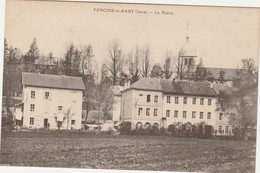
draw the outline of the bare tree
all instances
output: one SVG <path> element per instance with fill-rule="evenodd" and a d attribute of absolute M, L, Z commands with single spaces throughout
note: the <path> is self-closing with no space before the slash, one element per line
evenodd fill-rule
<path fill-rule="evenodd" d="M 81 71 L 83 75 L 88 74 L 88 75 L 92 75 L 93 71 L 93 56 L 94 58 L 93 48 L 91 44 L 87 44 L 89 45 L 82 45 L 80 46 L 81 58 Z"/>
<path fill-rule="evenodd" d="M 152 63 L 151 60 L 151 55 L 150 46 L 146 45 L 147 46 L 143 47 L 142 52 L 141 67 L 141 76 L 144 78 L 146 78 L 150 76 Z"/>
<path fill-rule="evenodd" d="M 171 52 L 167 51 L 166 50 L 165 57 L 163 64 L 163 70 L 164 78 L 166 79 L 170 79 L 173 73 L 173 60 Z"/>
<path fill-rule="evenodd" d="M 127 65 L 128 63 L 128 68 L 131 78 L 131 83 L 132 83 L 136 82 L 139 78 L 139 70 L 140 72 L 139 68 L 141 56 L 141 51 L 139 47 L 137 45 L 136 48 L 134 51 L 130 51 L 128 54 Z"/>
<path fill-rule="evenodd" d="M 66 51 L 64 60 L 62 60 L 62 64 L 64 68 L 65 74 L 66 76 L 70 76 L 72 73 L 72 72 L 73 56 L 75 48 L 73 43 L 71 43 L 68 47 Z"/>
<path fill-rule="evenodd" d="M 122 52 L 120 48 L 119 43 L 118 41 L 114 41 L 112 42 L 111 42 L 107 50 L 107 56 L 108 60 L 107 65 L 108 70 L 110 73 L 112 77 L 113 83 L 113 85 L 115 85 L 119 78 L 123 69 L 123 63 Z"/>
<path fill-rule="evenodd" d="M 103 111 L 104 116 L 104 123 L 109 117 L 111 109 L 112 111 L 113 101 L 113 85 L 107 81 L 101 81 L 96 87 L 94 94 L 95 92 L 95 97 L 96 101 L 98 104 L 98 109 Z"/>

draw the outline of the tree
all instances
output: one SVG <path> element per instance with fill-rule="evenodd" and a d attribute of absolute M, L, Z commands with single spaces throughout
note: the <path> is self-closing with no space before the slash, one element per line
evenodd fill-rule
<path fill-rule="evenodd" d="M 194 75 L 195 81 L 205 81 L 207 78 L 207 73 L 208 73 L 206 69 L 205 67 L 204 69 L 204 66 L 202 58 L 200 58 L 200 60 L 196 68 Z"/>
<path fill-rule="evenodd" d="M 8 63 L 19 63 L 21 59 L 22 55 L 22 53 L 20 49 L 16 48 L 13 48 L 12 45 L 9 49 L 9 53 L 8 60 L 7 59 Z"/>
<path fill-rule="evenodd" d="M 113 85 L 107 81 L 102 81 L 96 86 L 95 97 L 96 101 L 98 104 L 98 109 L 103 111 L 104 116 L 104 123 L 109 117 L 111 109 L 112 111 L 113 101 Z"/>
<path fill-rule="evenodd" d="M 101 82 L 108 81 L 110 81 L 112 83 L 114 82 L 110 79 L 109 72 L 108 68 L 106 64 L 103 64 L 101 70 Z"/>
<path fill-rule="evenodd" d="M 168 51 L 166 51 L 165 58 L 163 66 L 163 70 L 164 78 L 166 79 L 170 79 L 173 73 L 172 62 L 172 56 L 170 52 Z"/>
<path fill-rule="evenodd" d="M 80 71 L 81 55 L 81 53 L 76 47 L 73 53 L 72 66 L 72 74 L 70 75 L 76 76 L 80 76 L 81 72 Z"/>
<path fill-rule="evenodd" d="M 74 48 L 75 50 L 73 43 L 71 43 L 68 47 L 66 51 L 64 60 L 62 60 L 62 63 L 65 73 L 66 76 L 71 76 L 72 74 L 72 68 L 73 60 Z"/>
<path fill-rule="evenodd" d="M 128 67 L 129 72 L 131 77 L 131 83 L 133 83 L 137 81 L 138 79 L 139 81 L 139 70 L 140 72 L 139 68 L 141 67 L 139 67 L 141 56 L 141 51 L 137 45 L 136 48 L 133 54 L 133 51 L 129 52 L 127 61 Z"/>
<path fill-rule="evenodd" d="M 110 73 L 112 77 L 113 85 L 117 85 L 116 84 L 118 81 L 122 71 L 123 65 L 123 63 L 122 52 L 120 48 L 119 43 L 118 41 L 112 41 L 108 47 L 107 52 L 107 56 L 108 60 L 107 65 L 108 70 Z"/>
<path fill-rule="evenodd" d="M 4 62 L 7 62 L 9 58 L 9 51 L 8 44 L 5 38 L 4 40 Z"/>
<path fill-rule="evenodd" d="M 149 45 L 145 45 L 147 46 L 143 47 L 142 51 L 141 66 L 141 76 L 144 78 L 146 78 L 150 76 L 151 70 L 151 63 L 152 65 L 151 58 L 151 54 L 150 47 Z"/>
<path fill-rule="evenodd" d="M 221 82 L 223 85 L 225 78 L 225 71 L 221 69 L 219 73 L 220 77 L 219 75 L 220 84 Z"/>
<path fill-rule="evenodd" d="M 151 72 L 151 78 L 163 78 L 163 71 L 161 65 L 158 63 L 154 65 Z"/>
<path fill-rule="evenodd" d="M 240 129 L 245 140 L 248 138 L 247 133 L 248 129 L 256 125 L 257 109 L 257 98 L 258 74 L 255 67 L 253 59 L 243 59 L 242 62 L 243 65 L 241 70 L 237 70 L 237 74 L 234 80 L 232 91 L 228 92 L 224 91 L 220 95 L 224 101 L 224 105 L 222 109 L 230 113 L 229 120 L 232 125 Z"/>
<path fill-rule="evenodd" d="M 84 76 L 86 74 L 91 75 L 93 72 L 93 68 L 92 70 L 93 62 L 93 56 L 94 58 L 93 48 L 91 44 L 87 45 L 82 45 L 80 46 L 81 58 L 81 71 Z"/>
<path fill-rule="evenodd" d="M 11 101 L 10 97 L 16 96 L 20 94 L 21 94 L 21 87 L 22 89 L 21 82 L 21 69 L 20 65 L 21 51 L 17 48 L 11 48 L 13 47 L 8 48 L 8 46 L 7 42 L 5 42 L 4 53 L 4 60 L 3 79 L 3 96 L 5 96 L 5 105 L 7 112 L 8 118 L 12 118 L 13 115 L 11 109 L 10 111 L 10 107 L 14 107 L 14 103 Z M 7 121 L 7 122 L 9 122 L 11 121 Z M 5 122 L 6 122 L 6 121 L 2 121 Z"/>
<path fill-rule="evenodd" d="M 32 43 L 31 43 L 29 51 L 25 54 L 24 59 L 25 62 L 27 63 L 34 64 L 39 57 L 40 57 L 39 52 L 39 50 L 37 44 L 36 38 L 34 38 Z"/>
<path fill-rule="evenodd" d="M 53 64 L 55 60 L 55 59 L 52 52 L 49 52 L 47 58 L 48 62 L 47 60 L 48 64 Z"/>

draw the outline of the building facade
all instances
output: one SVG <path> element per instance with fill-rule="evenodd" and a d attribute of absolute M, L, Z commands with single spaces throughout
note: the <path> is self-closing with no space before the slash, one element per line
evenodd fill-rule
<path fill-rule="evenodd" d="M 32 73 L 22 73 L 22 82 L 23 88 L 22 99 L 22 103 L 18 104 L 16 107 L 15 115 L 17 120 L 21 120 L 24 127 L 31 128 L 37 128 L 60 129 L 80 129 L 81 127 L 82 107 L 83 91 L 85 88 L 82 79 L 78 77 L 63 76 L 57 75 L 38 74 Z"/>
<path fill-rule="evenodd" d="M 217 108 L 219 103 L 216 91 L 213 88 L 210 84 L 203 82 L 176 81 L 163 79 L 144 78 L 131 85 L 130 87 L 122 91 L 121 116 L 121 120 L 132 122 L 132 128 L 135 128 L 139 126 L 143 127 L 153 125 L 162 128 L 167 128 L 171 124 L 180 122 L 185 123 L 189 122 L 193 124 L 204 122 L 209 125 L 213 126 L 214 130 L 217 130 L 217 134 L 221 134 L 218 131 L 220 125 L 226 128 L 228 121 L 222 117 L 222 119 L 219 118 L 220 113 Z"/>

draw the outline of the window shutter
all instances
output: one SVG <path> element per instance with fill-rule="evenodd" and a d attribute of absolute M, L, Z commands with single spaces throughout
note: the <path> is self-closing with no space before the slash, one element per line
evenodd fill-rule
<path fill-rule="evenodd" d="M 51 92 L 49 92 L 49 100 L 51 100 Z"/>
<path fill-rule="evenodd" d="M 45 98 L 45 92 L 43 92 L 43 101 Z"/>

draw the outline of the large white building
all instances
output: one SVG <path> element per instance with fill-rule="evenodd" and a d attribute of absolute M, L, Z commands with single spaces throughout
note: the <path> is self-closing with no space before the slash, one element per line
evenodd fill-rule
<path fill-rule="evenodd" d="M 31 73 L 27 73 L 23 72 L 22 75 L 22 86 L 23 84 L 22 102 L 16 106 L 15 114 L 14 114 L 16 121 L 23 125 L 25 127 L 30 128 L 67 129 L 80 129 L 81 125 L 82 107 L 83 91 L 85 88 L 82 80 L 80 77 L 76 77 L 56 75 L 52 75 Z"/>
<path fill-rule="evenodd" d="M 132 84 L 129 88 L 122 91 L 121 114 L 121 120 L 132 122 L 132 128 L 135 128 L 139 126 L 148 126 L 153 125 L 166 128 L 171 124 L 179 122 L 184 123 L 189 122 L 193 124 L 203 122 L 209 125 L 212 125 L 219 135 L 219 129 L 224 130 L 226 127 L 228 130 L 232 129 L 228 122 L 224 117 L 223 113 L 218 110 L 219 104 L 217 93 L 209 83 L 201 82 L 178 81 L 162 79 L 148 78 L 144 78 Z"/>

